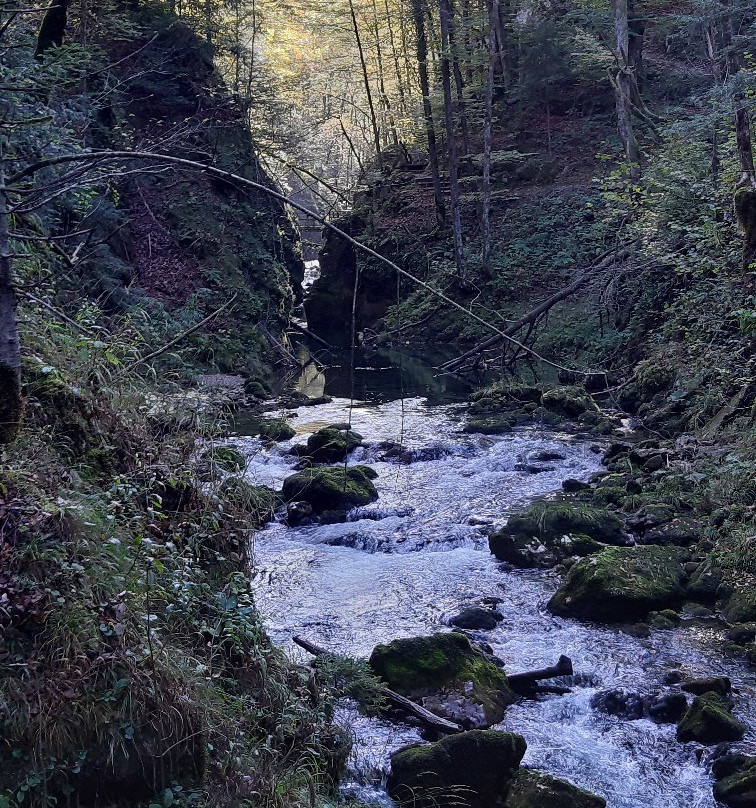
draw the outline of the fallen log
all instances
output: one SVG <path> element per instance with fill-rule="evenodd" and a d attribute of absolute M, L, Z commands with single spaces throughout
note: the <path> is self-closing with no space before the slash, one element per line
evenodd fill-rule
<path fill-rule="evenodd" d="M 517 674 L 507 674 L 508 681 L 513 690 L 519 692 L 532 690 L 540 680 L 563 676 L 569 676 L 573 674 L 573 668 L 571 659 L 565 655 L 561 655 L 557 661 L 556 665 L 537 670 L 524 672 Z"/>
<path fill-rule="evenodd" d="M 381 687 L 380 692 L 389 704 L 396 708 L 413 716 L 424 724 L 444 733 L 458 733 L 463 731 L 461 726 L 436 715 L 415 702 L 385 687 Z M 292 637 L 294 643 L 315 656 L 333 655 L 331 652 L 299 636 Z"/>

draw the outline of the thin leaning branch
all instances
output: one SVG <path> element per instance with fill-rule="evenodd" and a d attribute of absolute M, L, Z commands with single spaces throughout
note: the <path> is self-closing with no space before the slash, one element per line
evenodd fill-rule
<path fill-rule="evenodd" d="M 588 371 L 567 367 L 545 357 L 455 301 L 442 292 L 356 239 L 309 208 L 279 192 L 262 184 L 214 166 L 179 157 L 150 152 L 130 151 L 90 151 L 47 158 L 29 165 L 9 178 L 7 185 L 12 186 L 46 168 L 71 163 L 81 163 L 99 161 L 143 160 L 169 164 L 207 174 L 263 193 L 306 214 L 358 250 L 378 260 L 452 307 L 496 334 L 500 338 L 526 352 L 539 362 L 557 369 L 583 376 L 606 376 L 605 371 Z"/>

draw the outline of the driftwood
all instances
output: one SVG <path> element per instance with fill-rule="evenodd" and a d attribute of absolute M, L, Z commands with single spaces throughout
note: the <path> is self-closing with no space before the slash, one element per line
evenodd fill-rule
<path fill-rule="evenodd" d="M 441 369 L 445 371 L 455 371 L 468 359 L 481 353 L 486 350 L 495 346 L 507 337 L 512 337 L 526 325 L 532 325 L 555 305 L 581 289 L 595 273 L 610 266 L 614 262 L 625 257 L 625 251 L 619 252 L 613 248 L 609 253 L 604 255 L 597 263 L 580 274 L 572 283 L 558 291 L 545 300 L 535 308 L 510 325 L 500 334 L 493 336 L 457 357 L 441 365 Z"/>
<path fill-rule="evenodd" d="M 541 669 L 508 675 L 508 680 L 510 685 L 515 692 L 530 691 L 537 687 L 536 683 L 542 680 L 562 676 L 569 676 L 573 674 L 573 668 L 571 659 L 561 654 L 555 666 L 548 667 Z"/>
<path fill-rule="evenodd" d="M 424 724 L 444 733 L 457 733 L 462 732 L 462 727 L 452 722 L 435 715 L 418 704 L 388 688 L 381 687 L 380 692 L 389 704 L 415 717 Z M 321 656 L 333 653 L 299 636 L 292 637 L 294 643 L 315 656 Z"/>

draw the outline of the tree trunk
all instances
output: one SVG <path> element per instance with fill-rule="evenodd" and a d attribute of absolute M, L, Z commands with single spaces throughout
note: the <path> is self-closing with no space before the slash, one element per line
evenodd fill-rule
<path fill-rule="evenodd" d="M 490 256 L 491 243 L 490 220 L 491 193 L 490 170 L 492 114 L 493 108 L 493 87 L 496 53 L 496 40 L 494 20 L 494 9 L 493 0 L 488 0 L 489 25 L 488 42 L 488 59 L 485 90 L 485 116 L 483 136 L 483 190 L 482 217 L 482 261 L 484 268 L 488 267 Z"/>
<path fill-rule="evenodd" d="M 451 87 L 450 48 L 450 5 L 449 0 L 440 0 L 441 54 L 442 78 L 449 176 L 455 263 L 458 276 L 463 279 L 465 273 L 461 221 L 458 174 L 458 161 L 455 134 Z"/>
<path fill-rule="evenodd" d="M 12 284 L 9 227 L 9 206 L 5 183 L 4 145 L 0 142 L 0 445 L 8 444 L 14 439 L 19 429 L 23 408 L 21 394 L 20 369 L 20 353 L 16 314 L 16 298 Z"/>
<path fill-rule="evenodd" d="M 370 113 L 370 117 L 375 150 L 376 150 L 376 158 L 379 168 L 382 168 L 382 156 L 381 151 L 380 134 L 370 84 L 368 71 L 363 48 L 362 41 L 356 16 L 353 0 L 349 0 L 349 5 L 352 24 L 359 55 L 365 89 Z"/>
<path fill-rule="evenodd" d="M 616 110 L 618 130 L 623 143 L 629 176 L 632 182 L 636 183 L 640 178 L 640 154 L 633 128 L 632 113 L 632 83 L 629 53 L 628 0 L 614 0 L 614 12 L 617 68 L 615 76 L 614 85 L 616 100 Z"/>
<path fill-rule="evenodd" d="M 44 17 L 38 34 L 35 52 L 35 56 L 39 58 L 48 50 L 53 47 L 59 47 L 63 44 L 65 31 L 67 23 L 67 12 L 71 0 L 54 0 L 52 5 L 48 9 Z"/>
<path fill-rule="evenodd" d="M 460 65 L 453 10 L 450 3 L 449 36 L 450 56 L 453 72 L 456 94 L 456 110 L 459 121 L 462 136 L 463 150 L 463 156 L 470 154 L 470 142 L 468 124 L 465 105 L 463 80 Z"/>
<path fill-rule="evenodd" d="M 436 136 L 431 103 L 427 61 L 428 53 L 424 15 L 423 0 L 412 0 L 413 17 L 416 30 L 416 41 L 419 77 L 423 103 L 423 110 L 430 165 L 433 183 L 437 225 L 442 228 L 445 224 L 446 214 L 443 192 L 441 187 Z"/>
<path fill-rule="evenodd" d="M 374 30 L 376 57 L 378 69 L 378 79 L 380 103 L 382 109 L 388 121 L 388 126 L 392 141 L 394 145 L 398 145 L 399 141 L 396 125 L 391 105 L 385 86 L 383 58 L 380 36 L 380 27 L 376 2 L 373 0 L 372 5 Z"/>

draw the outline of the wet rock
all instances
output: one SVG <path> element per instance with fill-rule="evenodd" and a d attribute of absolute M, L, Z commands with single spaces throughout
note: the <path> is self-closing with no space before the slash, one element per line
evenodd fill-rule
<path fill-rule="evenodd" d="M 365 466 L 351 466 L 346 469 L 342 467 L 323 467 L 306 469 L 284 479 L 282 493 L 283 499 L 291 502 L 302 501 L 309 502 L 315 512 L 319 513 L 331 509 L 342 509 L 371 503 L 379 497 L 372 480 L 378 476 L 372 468 Z"/>
<path fill-rule="evenodd" d="M 671 693 L 656 697 L 652 700 L 647 709 L 649 717 L 658 723 L 675 723 L 679 721 L 687 709 L 688 705 L 687 699 L 683 693 Z"/>
<path fill-rule="evenodd" d="M 594 694 L 590 702 L 591 707 L 611 715 L 617 716 L 627 720 L 638 720 L 644 717 L 645 710 L 644 699 L 639 693 L 626 691 L 623 687 L 605 691 Z"/>
<path fill-rule="evenodd" d="M 566 460 L 566 455 L 562 452 L 554 450 L 542 449 L 544 450 L 537 450 L 529 453 L 527 457 L 528 461 L 543 462 L 550 462 Z"/>
<path fill-rule="evenodd" d="M 463 608 L 458 614 L 449 619 L 449 623 L 459 628 L 470 630 L 490 630 L 496 627 L 503 617 L 500 613 L 492 609 L 476 606 Z"/>
<path fill-rule="evenodd" d="M 695 678 L 684 680 L 681 684 L 682 690 L 697 695 L 701 695 L 705 693 L 712 692 L 717 693 L 726 698 L 731 692 L 731 681 L 728 677 L 722 676 L 715 677 Z"/>
<path fill-rule="evenodd" d="M 756 808 L 756 757 L 730 754 L 722 756 L 715 761 L 712 768 L 713 773 L 716 780 L 713 791 L 715 799 L 723 803 L 730 808 Z"/>
<path fill-rule="evenodd" d="M 517 422 L 517 418 L 509 414 L 500 414 L 481 417 L 472 417 L 468 418 L 463 427 L 462 431 L 466 433 L 497 434 L 505 434 L 512 431 Z"/>
<path fill-rule="evenodd" d="M 260 418 L 253 421 L 251 433 L 271 441 L 278 442 L 287 440 L 295 436 L 296 432 L 286 420 L 282 418 Z"/>
<path fill-rule="evenodd" d="M 287 515 L 286 520 L 288 525 L 295 526 L 310 523 L 314 512 L 311 503 L 304 501 L 291 502 L 287 506 Z"/>
<path fill-rule="evenodd" d="M 573 478 L 568 478 L 562 482 L 562 489 L 567 493 L 574 493 L 585 490 L 589 490 L 591 488 L 590 484 Z"/>
<path fill-rule="evenodd" d="M 677 738 L 681 741 L 695 741 L 705 745 L 709 745 L 725 741 L 737 741 L 742 739 L 747 728 L 735 718 L 730 711 L 729 702 L 722 696 L 714 692 L 708 692 L 695 698 L 678 725 L 677 732 Z"/>
<path fill-rule="evenodd" d="M 561 585 L 549 602 L 548 607 L 555 614 L 600 622 L 616 622 L 637 620 L 644 617 L 651 611 L 672 607 L 683 601 L 685 593 L 685 576 L 682 566 L 688 555 L 684 549 L 650 546 L 611 547 L 580 561 L 571 568 Z"/>
<path fill-rule="evenodd" d="M 530 769 L 519 769 L 513 777 L 504 808 L 605 808 L 607 802 L 604 798 L 579 788 L 571 783 L 554 777 L 546 773 Z"/>
<path fill-rule="evenodd" d="M 732 623 L 745 622 L 756 622 L 756 587 L 750 586 L 746 584 L 741 586 L 730 595 L 722 611 L 724 616 L 727 621 Z"/>
<path fill-rule="evenodd" d="M 572 386 L 562 386 L 545 391 L 541 398 L 541 405 L 546 409 L 568 418 L 576 418 L 586 412 L 599 410 L 597 406 L 591 397 L 583 388 Z"/>
<path fill-rule="evenodd" d="M 343 461 L 349 453 L 362 444 L 363 437 L 350 429 L 348 424 L 337 424 L 322 428 L 309 437 L 307 444 L 307 455 L 314 461 L 320 463 L 333 463 Z"/>
<path fill-rule="evenodd" d="M 526 750 L 526 742 L 517 734 L 486 730 L 475 730 L 446 737 L 435 743 L 423 746 L 415 746 L 399 750 L 392 755 L 387 785 L 388 794 L 400 805 L 411 805 L 415 808 L 495 808 L 501 806 L 512 778 Z"/>
<path fill-rule="evenodd" d="M 521 462 L 514 465 L 515 470 L 522 471 L 528 474 L 537 474 L 545 472 L 550 470 L 549 467 L 544 466 L 540 466 L 532 463 L 523 463 Z"/>
<path fill-rule="evenodd" d="M 683 517 L 673 519 L 667 523 L 651 529 L 643 533 L 641 540 L 643 544 L 690 546 L 698 542 L 703 532 L 703 525 L 701 521 L 690 517 Z"/>
<path fill-rule="evenodd" d="M 680 625 L 681 619 L 679 615 L 676 611 L 668 609 L 649 613 L 648 618 L 649 624 L 656 629 L 672 629 Z"/>
<path fill-rule="evenodd" d="M 738 645 L 746 645 L 756 640 L 756 623 L 744 623 L 733 626 L 727 633 L 727 640 Z"/>
<path fill-rule="evenodd" d="M 369 661 L 373 670 L 391 688 L 421 703 L 431 711 L 469 727 L 489 726 L 501 720 L 507 707 L 516 701 L 516 696 L 509 687 L 506 675 L 479 650 L 473 646 L 464 634 L 453 632 L 396 640 L 388 644 L 375 646 Z"/>
<path fill-rule="evenodd" d="M 713 602 L 717 597 L 719 588 L 723 580 L 724 574 L 721 568 L 712 559 L 707 559 L 697 565 L 690 575 L 690 580 L 688 584 L 688 593 L 691 598 L 705 602 Z"/>

